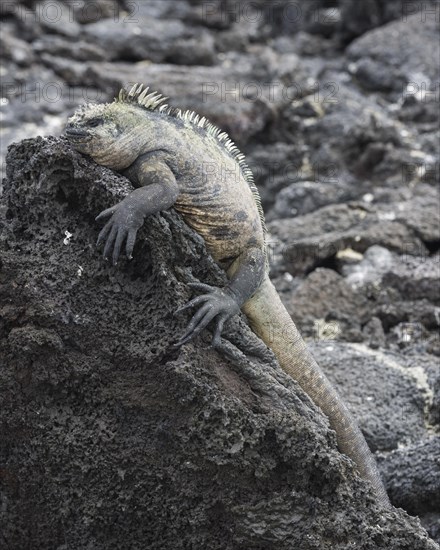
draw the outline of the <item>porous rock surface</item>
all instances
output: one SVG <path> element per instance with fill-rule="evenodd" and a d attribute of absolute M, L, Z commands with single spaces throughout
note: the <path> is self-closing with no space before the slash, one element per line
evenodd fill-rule
<path fill-rule="evenodd" d="M 228 132 L 251 164 L 269 224 L 268 245 L 271 275 L 289 312 L 307 339 L 321 365 L 347 402 L 375 453 L 393 504 L 419 517 L 430 536 L 440 543 L 440 505 L 438 495 L 438 440 L 440 430 L 439 4 L 437 0 L 18 0 L 1 4 L 0 174 L 5 175 L 6 146 L 37 135 L 60 135 L 68 116 L 84 101 L 111 101 L 122 87 L 138 81 L 169 97 L 171 106 L 194 109 Z M 233 388 L 228 394 L 249 397 L 253 413 L 266 402 L 272 388 L 282 395 L 283 411 L 294 409 L 306 415 L 289 383 L 240 320 L 231 322 L 225 342 L 231 341 L 227 359 L 208 348 L 207 335 L 179 355 L 170 347 L 177 334 L 182 334 L 188 316 L 174 317 L 173 310 L 190 296 L 185 285 L 192 277 L 222 282 L 221 276 L 204 255 L 202 243 L 172 213 L 153 218 L 141 235 L 137 258 L 114 269 L 101 261 L 94 245 L 100 227 L 93 217 L 127 189 L 110 173 L 70 156 L 67 148 L 53 141 L 14 146 L 8 182 L 18 182 L 1 200 L 2 309 L 0 315 L 2 354 L 8 345 L 7 361 L 1 356 L 0 411 L 9 420 L 0 426 L 0 481 L 6 486 L 0 507 L 0 548 L 210 547 L 193 535 L 218 522 L 217 547 L 280 548 L 337 547 L 333 539 L 326 540 L 322 506 L 314 517 L 315 504 L 297 521 L 304 538 L 282 538 L 291 526 L 284 513 L 308 484 L 297 461 L 278 453 L 271 481 L 240 485 L 228 469 L 225 482 L 218 474 L 185 505 L 188 521 L 179 516 L 186 499 L 179 498 L 179 506 L 166 498 L 161 513 L 185 526 L 170 532 L 171 544 L 152 534 L 157 524 L 140 504 L 146 455 L 157 466 L 181 431 L 176 404 L 195 393 L 180 381 L 191 374 L 177 366 L 197 358 L 199 371 L 190 382 Z M 140 417 L 146 400 L 163 395 L 169 384 L 169 416 L 160 408 L 156 425 Z M 171 457 L 163 462 L 164 480 L 154 485 L 148 510 L 159 509 L 159 496 L 177 477 Z M 363 529 L 353 535 L 353 519 L 347 520 L 345 547 L 379 547 Z M 146 385 L 145 364 L 151 369 L 162 361 L 173 366 L 157 370 L 163 381 L 163 392 Z M 204 499 L 223 488 L 227 480 L 235 497 L 204 509 Z M 147 445 L 144 430 L 159 430 L 162 444 L 133 452 L 132 445 Z M 233 447 L 242 436 L 256 450 L 248 428 L 239 426 L 225 449 Z M 131 477 L 115 466 L 123 455 L 137 465 Z M 246 522 L 230 502 L 255 505 Z M 43 183 L 58 178 L 60 191 L 48 192 Z M 72 451 L 76 440 L 89 437 L 83 451 Z M 273 462 L 274 436 L 268 436 L 267 454 Z M 276 422 L 277 441 L 291 441 Z M 269 364 L 271 384 L 258 382 Z M 281 398 L 271 396 L 269 409 L 281 407 Z M 333 521 L 338 509 L 332 501 L 327 522 Z M 248 474 L 250 449 L 240 464 Z M 43 405 L 50 396 L 51 424 Z M 130 429 L 130 443 L 116 445 Z M 120 382 L 111 370 L 116 365 L 123 374 Z M 212 451 L 216 465 L 226 453 Z M 238 465 L 240 451 L 226 455 Z M 81 183 L 96 182 L 80 195 Z M 46 442 L 58 438 L 58 452 Z M 266 487 L 278 487 L 279 501 Z M 345 526 L 345 511 L 334 522 Z M 110 388 L 124 400 L 112 401 Z M 244 350 L 246 359 L 238 359 L 236 348 Z M 263 539 L 279 529 L 278 539 Z M 121 500 L 103 490 L 121 492 Z M 314 423 L 324 421 L 314 410 Z"/>
<path fill-rule="evenodd" d="M 144 549 L 318 549 L 425 550 L 437 548 L 417 521 L 401 510 L 387 511 L 378 506 L 366 484 L 356 474 L 353 464 L 336 450 L 335 438 L 324 417 L 289 377 L 284 375 L 273 358 L 240 318 L 229 323 L 221 351 L 210 349 L 206 334 L 178 351 L 171 346 L 187 321 L 172 312 L 190 296 L 185 283 L 198 279 L 220 285 L 224 277 L 206 253 L 202 241 L 172 212 L 150 218 L 140 233 L 133 260 L 114 267 L 102 261 L 94 244 L 98 228 L 93 216 L 120 199 L 131 189 L 127 181 L 70 150 L 64 141 L 54 138 L 35 138 L 10 147 L 1 213 L 0 268 L 0 351 L 2 543 L 7 549 L 43 548 Z"/>

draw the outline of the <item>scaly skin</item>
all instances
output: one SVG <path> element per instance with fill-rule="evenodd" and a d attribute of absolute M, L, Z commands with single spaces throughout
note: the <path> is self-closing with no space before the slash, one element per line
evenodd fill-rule
<path fill-rule="evenodd" d="M 298 382 L 303 389 L 328 417 L 331 427 L 335 430 L 340 450 L 354 460 L 361 475 L 372 483 L 379 501 L 386 506 L 390 505 L 374 459 L 359 428 L 339 396 L 310 354 L 268 277 L 266 260 L 264 219 L 258 205 L 259 199 L 243 157 L 225 134 L 192 113 L 182 113 L 160 104 L 165 100 L 157 94 L 149 94 L 136 84 L 129 92 L 122 90 L 118 100 L 110 104 L 88 106 L 78 111 L 68 122 L 66 135 L 77 150 L 91 156 L 97 163 L 119 171 L 138 187 L 122 201 L 101 213 L 96 219 L 110 218 L 100 233 L 97 243 L 105 243 L 103 256 L 117 262 L 124 244 L 127 257 L 131 258 L 137 231 L 142 225 L 146 216 L 173 207 L 182 214 L 184 220 L 204 238 L 208 251 L 228 275 L 229 283 L 222 289 L 199 283 L 190 286 L 204 293 L 194 298 L 179 311 L 199 306 L 177 346 L 183 345 L 213 322 L 214 326 L 213 345 L 219 345 L 223 324 L 241 309 L 247 316 L 253 329 L 274 352 L 282 368 Z"/>

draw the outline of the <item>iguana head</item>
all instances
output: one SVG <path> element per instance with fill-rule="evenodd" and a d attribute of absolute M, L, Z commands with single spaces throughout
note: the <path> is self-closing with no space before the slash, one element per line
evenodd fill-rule
<path fill-rule="evenodd" d="M 138 128 L 145 116 L 137 107 L 128 104 L 115 102 L 107 104 L 90 104 L 80 107 L 68 120 L 64 134 L 75 149 L 92 157 L 97 163 L 117 170 L 121 170 L 129 166 L 137 158 L 140 148 L 140 141 Z"/>
<path fill-rule="evenodd" d="M 153 112 L 157 113 L 166 112 L 167 106 L 162 104 L 166 99 L 156 92 L 148 93 L 149 89 L 144 87 L 140 84 L 136 84 L 128 91 L 123 88 L 113 103 L 103 104 L 89 104 L 81 107 L 69 118 L 65 131 L 65 135 L 77 151 L 90 155 L 98 163 L 116 170 L 121 170 L 131 165 L 145 147 L 149 134 L 153 140 L 155 135 L 154 120 Z"/>

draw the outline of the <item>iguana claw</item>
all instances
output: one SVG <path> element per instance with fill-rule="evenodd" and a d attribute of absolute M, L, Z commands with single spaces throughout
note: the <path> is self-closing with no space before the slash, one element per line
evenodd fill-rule
<path fill-rule="evenodd" d="M 199 334 L 202 330 L 206 328 L 213 319 L 215 323 L 214 333 L 211 344 L 214 347 L 219 346 L 222 331 L 224 323 L 235 314 L 239 312 L 239 307 L 234 298 L 230 295 L 225 290 L 202 283 L 192 283 L 188 286 L 197 290 L 205 291 L 206 293 L 190 300 L 187 304 L 176 310 L 176 315 L 192 307 L 203 304 L 193 316 L 187 327 L 186 331 L 175 345 L 176 347 L 180 347 Z"/>
<path fill-rule="evenodd" d="M 116 265 L 118 261 L 124 241 L 126 241 L 125 249 L 127 258 L 131 259 L 138 229 L 142 226 L 144 215 L 141 209 L 135 205 L 130 197 L 128 197 L 116 205 L 101 212 L 95 219 L 99 221 L 111 215 L 111 217 L 99 234 L 97 242 L 98 247 L 101 243 L 105 242 L 103 256 L 106 260 L 112 257 L 113 264 Z"/>

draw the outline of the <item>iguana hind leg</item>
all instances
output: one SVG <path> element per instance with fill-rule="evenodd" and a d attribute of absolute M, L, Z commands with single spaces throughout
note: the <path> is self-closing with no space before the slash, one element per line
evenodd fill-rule
<path fill-rule="evenodd" d="M 180 346 L 186 343 L 196 336 L 214 320 L 215 324 L 215 329 L 212 344 L 214 346 L 219 343 L 220 338 L 224 323 L 235 314 L 239 312 L 239 307 L 234 297 L 228 294 L 226 289 L 222 289 L 201 283 L 192 283 L 188 286 L 197 290 L 205 291 L 205 294 L 197 296 L 191 300 L 184 306 L 178 309 L 175 313 L 179 313 L 194 306 L 201 305 L 191 319 L 184 334 L 175 345 Z"/>
<path fill-rule="evenodd" d="M 215 326 L 212 342 L 213 347 L 220 345 L 220 339 L 224 323 L 239 312 L 240 308 L 257 289 L 262 281 L 265 270 L 265 255 L 260 249 L 252 247 L 247 249 L 234 260 L 227 271 L 230 281 L 228 285 L 223 289 L 200 283 L 193 283 L 188 285 L 196 290 L 204 291 L 205 293 L 194 298 L 175 312 L 179 313 L 194 306 L 200 306 L 190 321 L 184 334 L 175 345 L 180 346 L 186 343 L 197 335 L 214 320 Z"/>

